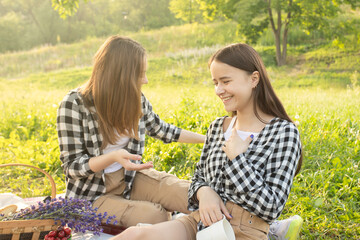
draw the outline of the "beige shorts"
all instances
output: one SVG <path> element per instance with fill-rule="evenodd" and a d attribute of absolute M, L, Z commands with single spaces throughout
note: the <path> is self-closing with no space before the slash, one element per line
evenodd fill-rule
<path fill-rule="evenodd" d="M 269 230 L 269 224 L 260 218 L 256 216 L 251 214 L 248 211 L 230 201 L 226 203 L 226 207 L 233 218 L 229 221 L 234 231 L 237 240 L 267 240 L 267 234 Z M 192 240 L 196 240 L 197 224 L 200 220 L 200 216 L 199 211 L 195 211 L 188 215 L 180 218 L 174 221 L 179 221 L 183 223 L 186 229 L 187 235 L 187 239 Z"/>

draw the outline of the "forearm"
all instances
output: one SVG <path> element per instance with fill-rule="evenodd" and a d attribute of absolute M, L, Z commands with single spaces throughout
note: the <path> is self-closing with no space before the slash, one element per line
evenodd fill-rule
<path fill-rule="evenodd" d="M 178 142 L 185 143 L 204 143 L 205 141 L 205 135 L 200 134 L 196 133 L 186 130 L 182 129 L 179 137 Z"/>
<path fill-rule="evenodd" d="M 204 185 L 200 187 L 199 187 L 197 191 L 196 192 L 196 198 L 199 203 L 200 201 L 200 200 L 204 195 L 207 191 L 211 191 L 212 190 L 211 187 Z"/>
<path fill-rule="evenodd" d="M 114 158 L 112 154 L 113 153 L 109 153 L 107 154 L 106 154 L 95 157 L 90 158 L 89 163 L 90 169 L 95 172 L 96 172 L 100 171 L 104 169 L 110 165 L 115 162 Z"/>
<path fill-rule="evenodd" d="M 204 186 L 206 186 L 208 185 L 202 175 L 201 170 L 203 168 L 202 163 L 202 161 L 201 158 L 197 165 L 196 170 L 191 180 L 191 182 L 188 193 L 188 196 L 189 210 L 194 211 L 200 206 L 198 206 L 199 202 L 197 196 L 197 194 L 198 190 Z"/>

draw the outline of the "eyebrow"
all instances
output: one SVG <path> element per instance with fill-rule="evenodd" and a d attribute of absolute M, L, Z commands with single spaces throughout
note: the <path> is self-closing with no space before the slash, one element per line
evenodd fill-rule
<path fill-rule="evenodd" d="M 230 79 L 231 79 L 231 77 L 225 76 L 221 77 L 220 76 L 219 80 Z M 213 79 L 214 82 L 216 79 Z"/>

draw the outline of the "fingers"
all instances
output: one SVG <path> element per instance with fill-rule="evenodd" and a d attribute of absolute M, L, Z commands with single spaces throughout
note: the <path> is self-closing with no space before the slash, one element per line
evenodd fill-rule
<path fill-rule="evenodd" d="M 217 210 L 209 212 L 211 222 L 210 225 L 211 225 L 216 222 L 222 219 L 222 215 L 220 210 L 215 211 Z"/>
<path fill-rule="evenodd" d="M 216 210 L 214 214 L 216 215 L 216 219 L 215 217 L 213 224 L 214 223 L 218 221 L 222 220 L 223 216 L 222 211 L 221 213 L 221 208 L 217 210 L 217 212 Z"/>
<path fill-rule="evenodd" d="M 232 219 L 232 217 L 226 207 L 222 201 L 220 204 L 221 213 L 222 212 L 225 216 L 226 218 L 231 219 Z"/>
<path fill-rule="evenodd" d="M 123 149 L 116 151 L 121 155 L 118 155 L 125 159 L 140 160 L 142 159 L 142 156 L 141 155 L 133 154 L 129 153 L 127 150 Z"/>
<path fill-rule="evenodd" d="M 200 218 L 202 222 L 204 225 L 205 226 L 210 226 L 211 221 L 209 215 L 206 211 L 201 211 L 200 214 Z"/>
<path fill-rule="evenodd" d="M 124 158 L 134 160 L 141 160 L 142 158 L 142 156 L 134 154 L 132 154 L 128 152 L 124 153 Z"/>
<path fill-rule="evenodd" d="M 246 138 L 245 141 L 249 144 L 250 144 L 254 137 L 254 135 L 252 134 Z"/>
<path fill-rule="evenodd" d="M 153 163 L 151 162 L 149 162 L 141 164 L 139 164 L 133 163 L 129 161 L 124 165 L 123 166 L 126 170 L 133 171 L 138 171 L 151 168 L 153 167 Z"/>
<path fill-rule="evenodd" d="M 209 226 L 219 221 L 223 218 L 222 211 L 219 205 L 218 207 L 211 209 L 204 210 L 200 210 L 200 218 L 204 225 L 205 226 Z"/>
<path fill-rule="evenodd" d="M 153 168 L 153 164 L 149 163 L 145 163 L 143 164 L 135 164 L 134 169 L 134 171 L 138 171 L 146 169 Z"/>
<path fill-rule="evenodd" d="M 222 148 L 223 151 L 226 152 L 227 147 L 230 143 L 229 139 L 227 142 L 226 140 Z"/>

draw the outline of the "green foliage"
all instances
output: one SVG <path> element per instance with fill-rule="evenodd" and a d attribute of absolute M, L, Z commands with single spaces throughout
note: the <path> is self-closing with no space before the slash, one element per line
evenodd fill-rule
<path fill-rule="evenodd" d="M 215 10 L 212 5 L 207 4 L 202 0 L 171 0 L 169 4 L 169 8 L 175 15 L 175 17 L 189 23 L 198 22 L 196 23 L 201 23 L 209 21 L 213 21 L 215 17 L 218 19 L 221 16 L 216 16 L 217 13 L 211 10 Z"/>
<path fill-rule="evenodd" d="M 71 16 L 75 13 L 76 13 L 79 7 L 79 0 L 52 0 L 52 6 L 59 14 L 62 18 L 66 18 L 67 16 Z M 84 0 L 84 2 L 87 2 L 87 0 Z"/>
<path fill-rule="evenodd" d="M 118 1 L 102 0 L 81 1 L 77 0 L 10 0 L 2 0 L 0 3 L 0 52 L 16 51 L 30 48 L 42 45 L 55 45 L 61 43 L 70 43 L 94 37 L 101 37 L 120 33 L 124 34 L 127 31 L 136 31 L 160 28 L 166 26 L 175 25 L 179 22 L 174 16 L 168 8 L 169 4 L 169 0 L 122 0 Z"/>
<path fill-rule="evenodd" d="M 19 49 L 19 46 L 22 46 L 21 37 L 23 29 L 23 26 L 20 24 L 21 18 L 20 16 L 13 12 L 9 12 L 4 15 L 4 16 L 0 18 L 0 39 L 7 39 L 7 41 L 3 41 L 0 45 L 0 52 L 11 51 L 13 51 Z"/>
<path fill-rule="evenodd" d="M 288 39 L 288 33 L 295 27 L 299 28 L 307 34 L 314 31 L 319 32 L 341 45 L 347 38 L 350 34 L 354 40 L 351 42 L 356 44 L 359 40 L 358 26 L 360 22 L 357 15 L 354 11 L 360 6 L 357 0 L 341 1 L 316 1 L 306 0 L 302 1 L 282 0 L 269 1 L 257 0 L 253 1 L 239 0 L 203 0 L 204 4 L 212 5 L 211 12 L 215 8 L 217 12 L 238 23 L 238 30 L 245 38 L 248 43 L 255 44 L 267 29 L 271 29 L 273 33 L 274 44 L 276 47 L 276 57 L 277 63 L 280 67 L 286 63 Z M 350 13 L 351 17 L 344 17 L 345 14 L 338 17 L 343 12 Z M 342 10 L 347 8 L 347 12 Z M 351 11 L 348 6 L 351 6 Z"/>
<path fill-rule="evenodd" d="M 120 25 L 120 29 L 135 31 L 142 30 L 146 29 L 146 30 L 158 28 L 178 24 L 174 16 L 169 9 L 169 0 L 121 0 L 108 3 L 109 7 L 109 13 L 114 21 Z"/>

